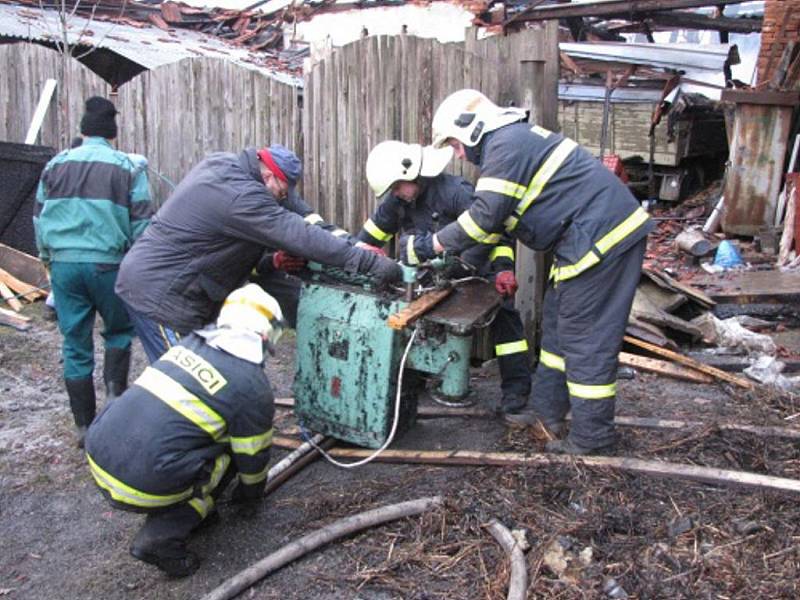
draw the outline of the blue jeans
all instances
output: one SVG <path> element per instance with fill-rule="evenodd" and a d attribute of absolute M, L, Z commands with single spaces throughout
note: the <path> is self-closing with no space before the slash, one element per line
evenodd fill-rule
<path fill-rule="evenodd" d="M 181 338 L 179 333 L 153 320 L 132 308 L 130 305 L 122 301 L 127 311 L 134 328 L 142 344 L 149 361 L 151 364 L 155 362 L 170 348 L 178 344 Z"/>

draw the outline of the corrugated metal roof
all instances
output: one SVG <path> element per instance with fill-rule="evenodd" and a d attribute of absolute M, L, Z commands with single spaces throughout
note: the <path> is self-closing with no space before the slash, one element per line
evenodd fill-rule
<path fill-rule="evenodd" d="M 638 64 L 684 71 L 689 70 L 705 70 L 717 73 L 722 71 L 726 61 L 731 54 L 733 46 L 726 44 L 713 45 L 691 44 L 646 44 L 611 42 L 587 42 L 585 43 L 559 43 L 560 50 L 573 57 L 630 64 Z"/>
<path fill-rule="evenodd" d="M 265 56 L 250 52 L 245 48 L 227 44 L 214 37 L 190 30 L 176 29 L 167 32 L 152 26 L 133 27 L 113 22 L 97 20 L 88 21 L 85 17 L 74 16 L 71 20 L 67 35 L 71 45 L 103 48 L 121 56 L 147 69 L 153 69 L 185 59 L 201 56 L 217 58 L 231 62 L 248 69 L 255 70 L 287 84 L 301 86 L 303 80 L 289 74 L 273 70 L 259 64 Z M 59 36 L 55 18 L 57 11 L 44 11 L 35 7 L 12 5 L 0 3 L 0 36 L 45 43 L 53 43 Z"/>

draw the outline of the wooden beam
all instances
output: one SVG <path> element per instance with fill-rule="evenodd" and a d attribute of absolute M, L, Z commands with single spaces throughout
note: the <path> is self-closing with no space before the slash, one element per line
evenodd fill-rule
<path fill-rule="evenodd" d="M 428 292 L 421 296 L 397 313 L 389 316 L 386 323 L 393 329 L 398 330 L 402 329 L 416 320 L 430 310 L 449 295 L 453 290 L 453 288 L 445 288 L 445 289 Z"/>
<path fill-rule="evenodd" d="M 18 313 L 22 309 L 22 305 L 10 288 L 0 279 L 0 295 L 9 306 L 11 308 Z"/>
<path fill-rule="evenodd" d="M 644 19 L 645 22 L 638 21 L 623 25 L 612 25 L 607 28 L 611 31 L 626 32 L 644 32 L 648 27 L 654 31 L 677 28 L 707 30 L 736 33 L 760 33 L 764 20 L 760 17 L 748 18 L 726 17 L 715 17 L 684 11 L 675 11 L 673 12 L 662 12 L 649 15 Z"/>
<path fill-rule="evenodd" d="M 46 297 L 46 292 L 39 288 L 30 284 L 21 281 L 0 267 L 0 282 L 18 294 L 23 299 L 27 301 L 32 302 L 41 297 Z"/>
<path fill-rule="evenodd" d="M 481 452 L 465 450 L 437 451 L 386 449 L 375 458 L 375 462 L 410 464 L 432 464 L 448 466 L 494 466 L 547 467 L 553 465 L 579 465 L 618 470 L 671 479 L 698 481 L 711 484 L 764 489 L 800 493 L 800 481 L 796 480 L 741 471 L 728 470 L 692 465 L 648 460 L 626 457 L 586 456 L 578 457 L 567 455 L 490 452 Z M 374 453 L 373 449 L 347 448 L 332 448 L 328 453 L 337 458 L 362 459 Z M 300 440 L 278 436 L 273 439 L 273 446 L 292 450 L 301 444 Z"/>
<path fill-rule="evenodd" d="M 706 384 L 715 382 L 713 377 L 709 375 L 690 368 L 683 368 L 670 362 L 663 361 L 625 352 L 620 352 L 619 359 L 620 364 L 663 375 L 692 382 Z"/>
<path fill-rule="evenodd" d="M 28 323 L 30 319 L 21 315 L 19 315 L 12 311 L 0 307 L 0 325 L 6 325 L 11 327 L 20 331 L 25 331 L 31 327 Z"/>
<path fill-rule="evenodd" d="M 525 10 L 513 19 L 515 22 L 563 19 L 574 17 L 618 17 L 632 19 L 640 15 L 653 12 L 718 5 L 738 4 L 747 0 L 599 0 L 595 2 L 583 2 L 579 4 L 546 5 Z"/>
<path fill-rule="evenodd" d="M 4 244 L 0 243 L 0 267 L 18 279 L 36 287 L 40 287 L 45 288 L 49 286 L 47 273 L 41 261 L 36 257 L 30 255 Z"/>
<path fill-rule="evenodd" d="M 753 382 L 707 365 L 701 362 L 681 354 L 626 335 L 623 340 L 628 343 L 644 349 L 707 374 L 719 380 L 725 381 L 746 389 L 752 390 L 756 387 Z"/>

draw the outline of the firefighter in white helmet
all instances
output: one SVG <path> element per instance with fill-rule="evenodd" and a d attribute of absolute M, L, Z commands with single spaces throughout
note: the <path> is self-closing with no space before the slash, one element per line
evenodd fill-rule
<path fill-rule="evenodd" d="M 443 172 L 454 152 L 448 147 L 440 149 L 397 141 L 384 141 L 375 146 L 367 157 L 366 170 L 368 182 L 380 202 L 370 219 L 365 222 L 357 237 L 367 244 L 382 247 L 396 234 L 402 234 L 399 250 L 405 262 L 413 264 L 416 260 L 413 255 L 415 235 L 433 233 L 456 220 L 471 204 L 474 188 L 462 178 Z M 492 325 L 491 332 L 500 370 L 502 395 L 499 412 L 504 415 L 511 415 L 525 408 L 530 391 L 531 377 L 527 342 L 519 313 L 514 307 L 513 298 L 517 285 L 514 273 L 514 252 L 509 238 L 504 238 L 497 245 L 477 247 L 462 254 L 460 258 L 473 265 L 482 275 L 494 278 L 496 290 L 504 296 L 504 301 Z"/>
<path fill-rule="evenodd" d="M 438 147 L 452 146 L 457 157 L 479 166 L 480 174 L 471 206 L 455 222 L 433 235 L 417 237 L 414 250 L 420 261 L 447 250 L 455 253 L 473 245 L 494 245 L 506 233 L 535 250 L 553 252 L 554 260 L 544 300 L 542 345 L 534 381 L 531 408 L 524 422 L 535 423 L 537 415 L 557 436 L 562 434 L 566 414 L 572 410 L 572 423 L 568 437 L 547 443 L 550 452 L 578 454 L 612 452 L 617 439 L 614 424 L 617 359 L 641 268 L 647 236 L 654 223 L 625 186 L 594 157 L 565 136 L 525 122 L 527 113 L 519 108 L 498 106 L 481 93 L 467 89 L 453 93 L 440 104 L 433 118 L 433 144 Z"/>
<path fill-rule="evenodd" d="M 214 324 L 184 337 L 143 373 L 123 395 L 107 406 L 90 427 L 86 439 L 87 460 L 98 488 L 115 508 L 148 514 L 129 551 L 137 559 L 155 565 L 169 576 L 180 577 L 192 574 L 199 566 L 199 558 L 185 547 L 192 530 L 215 512 L 215 501 L 231 481 L 238 480 L 232 496 L 244 516 L 253 516 L 263 496 L 273 432 L 274 396 L 263 367 L 265 349 L 281 332 L 282 316 L 278 302 L 254 283 L 229 293 Z"/>

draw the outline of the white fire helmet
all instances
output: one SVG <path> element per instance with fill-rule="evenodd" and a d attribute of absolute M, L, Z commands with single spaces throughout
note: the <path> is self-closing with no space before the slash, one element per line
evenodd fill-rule
<path fill-rule="evenodd" d="M 499 107 L 480 92 L 472 89 L 463 89 L 451 94 L 439 105 L 433 118 L 432 127 L 433 146 L 438 148 L 446 146 L 448 138 L 455 139 L 468 147 L 475 147 L 485 134 L 504 126 L 525 119 L 528 111 L 515 107 Z"/>
<path fill-rule="evenodd" d="M 276 299 L 264 291 L 260 286 L 251 283 L 235 290 L 229 294 L 220 310 L 216 323 L 219 328 L 228 327 L 233 329 L 248 330 L 256 333 L 262 337 L 269 339 L 273 330 L 283 319 L 281 309 Z"/>
<path fill-rule="evenodd" d="M 440 174 L 451 160 L 453 155 L 452 149 L 448 147 L 436 149 L 431 146 L 422 146 L 418 144 L 410 144 L 391 140 L 379 143 L 371 150 L 366 163 L 366 173 L 369 184 L 376 196 L 380 197 L 398 181 L 413 181 L 420 177 L 434 177 Z"/>

